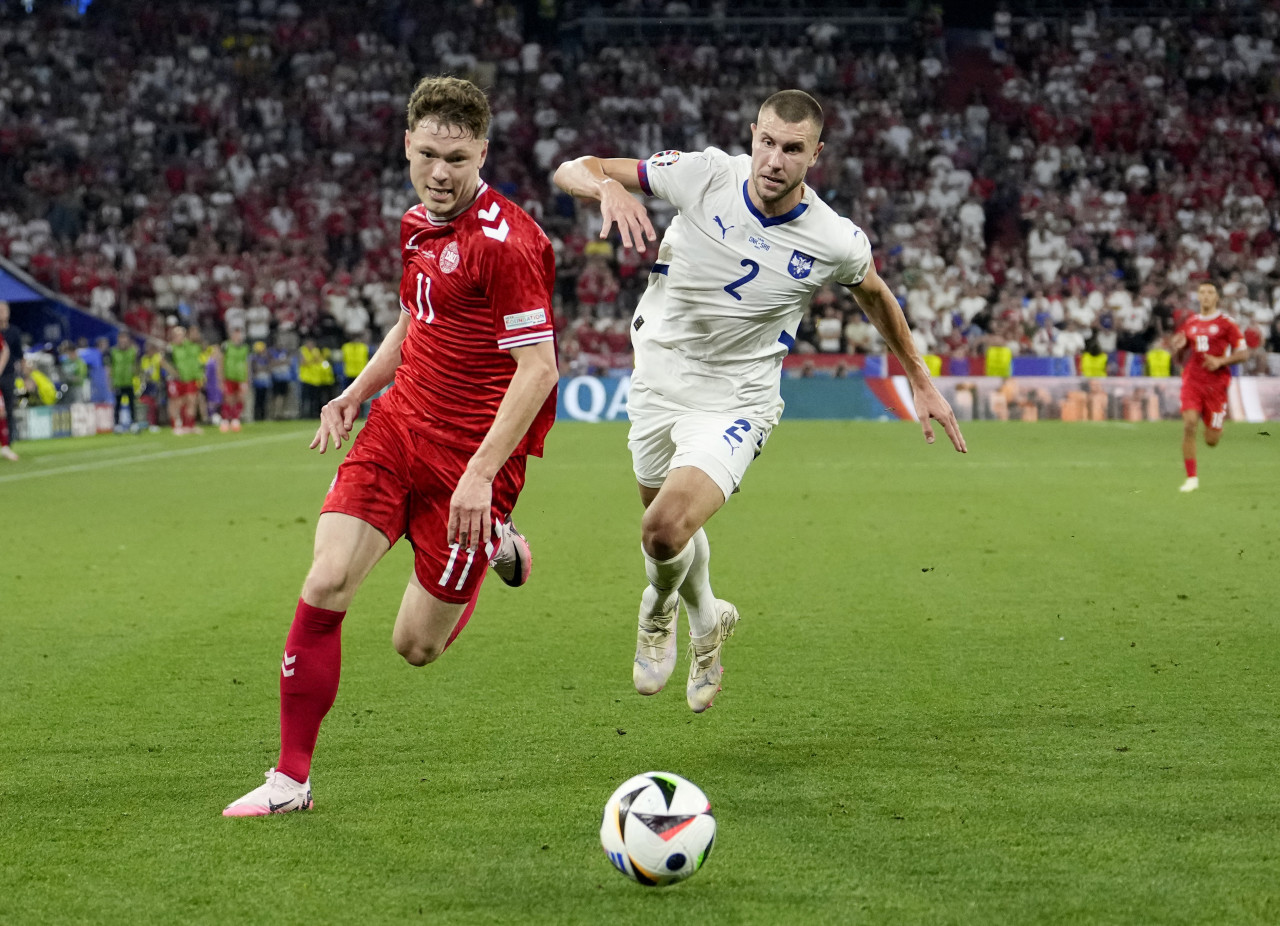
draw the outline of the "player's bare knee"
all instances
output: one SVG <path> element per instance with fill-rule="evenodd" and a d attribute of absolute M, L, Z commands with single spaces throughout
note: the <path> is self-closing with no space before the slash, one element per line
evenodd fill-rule
<path fill-rule="evenodd" d="M 1206 429 L 1205 440 L 1207 446 L 1214 447 L 1218 444 L 1221 438 L 1222 432 L 1221 430 Z"/>
<path fill-rule="evenodd" d="M 354 591 L 355 580 L 348 564 L 343 563 L 324 558 L 316 558 L 313 563 L 304 583 L 303 596 L 307 601 L 323 607 L 320 602 L 333 602 L 338 599 L 348 598 Z"/>
<path fill-rule="evenodd" d="M 396 641 L 396 648 L 400 655 L 411 665 L 417 667 L 423 667 L 435 661 L 443 653 L 443 647 L 433 646 L 416 640 Z"/>
<path fill-rule="evenodd" d="M 646 552 L 655 559 L 661 561 L 668 560 L 678 555 L 684 549 L 696 528 L 691 529 L 684 519 L 668 517 L 657 514 L 651 515 L 652 509 L 648 509 L 642 521 L 642 543 Z"/>

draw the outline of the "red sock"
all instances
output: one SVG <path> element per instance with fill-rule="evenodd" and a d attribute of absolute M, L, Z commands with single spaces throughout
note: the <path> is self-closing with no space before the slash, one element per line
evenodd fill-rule
<path fill-rule="evenodd" d="M 300 598 L 286 642 L 280 685 L 281 704 L 280 708 L 281 752 L 275 768 L 299 782 L 307 780 L 321 722 L 333 704 L 338 690 L 341 661 L 341 623 L 346 611 L 332 611 L 311 606 Z"/>
<path fill-rule="evenodd" d="M 181 415 L 182 423 L 184 427 L 189 429 L 194 427 L 195 423 L 195 419 L 194 412 L 184 410 Z"/>
<path fill-rule="evenodd" d="M 444 649 L 447 650 L 467 624 L 476 607 L 481 587 L 488 570 L 486 569 L 477 585 L 472 597 L 467 604 L 458 621 L 445 644 Z"/>
<path fill-rule="evenodd" d="M 1189 459 L 1183 459 L 1187 477 L 1190 478 L 1197 476 L 1197 468 L 1196 459 L 1193 458 Z"/>
<path fill-rule="evenodd" d="M 7 418 L 0 419 L 0 447 L 9 447 L 11 442 L 9 426 Z"/>

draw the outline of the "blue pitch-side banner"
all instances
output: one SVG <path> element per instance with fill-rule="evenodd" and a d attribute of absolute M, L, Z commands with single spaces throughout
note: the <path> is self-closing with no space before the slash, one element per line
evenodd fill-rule
<path fill-rule="evenodd" d="M 893 420 L 904 416 L 897 396 L 887 393 L 884 388 L 873 389 L 864 377 L 853 376 L 845 378 L 782 378 L 781 388 L 788 419 L 844 419 Z M 591 422 L 628 420 L 626 404 L 630 381 L 628 376 L 612 375 L 603 377 L 588 376 L 564 377 L 559 382 L 558 419 Z M 888 384 L 890 380 L 877 380 L 877 385 Z"/>
<path fill-rule="evenodd" d="M 1180 378 L 1046 376 L 1042 377 L 939 377 L 934 381 L 961 421 L 978 419 L 1028 422 L 1046 420 L 1083 421 L 1117 420 L 1131 422 L 1180 419 Z M 849 377 L 782 378 L 781 387 L 786 419 L 865 420 L 900 420 L 914 418 L 911 393 L 905 377 Z M 627 420 L 626 405 L 630 382 L 626 375 L 565 377 L 560 380 L 558 419 L 591 422 Z M 1229 421 L 1280 421 L 1280 377 L 1233 377 L 1229 393 Z"/>

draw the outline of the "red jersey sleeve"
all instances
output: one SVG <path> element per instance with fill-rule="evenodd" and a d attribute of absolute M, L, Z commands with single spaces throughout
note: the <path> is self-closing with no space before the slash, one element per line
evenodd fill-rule
<path fill-rule="evenodd" d="M 546 236 L 531 222 L 516 225 L 505 239 L 490 238 L 486 243 L 478 270 L 478 281 L 485 292 L 492 309 L 493 332 L 498 348 L 506 350 L 554 340 L 554 322 L 551 306 L 554 281 L 554 252 Z"/>

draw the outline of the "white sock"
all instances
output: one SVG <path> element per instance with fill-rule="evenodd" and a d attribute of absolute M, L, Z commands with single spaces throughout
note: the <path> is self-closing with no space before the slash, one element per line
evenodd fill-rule
<path fill-rule="evenodd" d="M 663 561 L 654 559 L 642 548 L 649 585 L 645 589 L 642 599 L 642 606 L 649 614 L 657 614 L 669 607 L 671 600 L 680 588 L 695 558 L 695 545 L 690 541 L 680 553 L 670 559 Z"/>
<path fill-rule="evenodd" d="M 702 637 L 715 630 L 717 618 L 714 595 L 709 582 L 709 569 L 710 549 L 709 542 L 704 530 L 700 528 L 691 540 L 689 546 L 695 549 L 695 555 L 686 576 L 679 589 L 680 596 L 686 606 L 691 636 Z"/>

